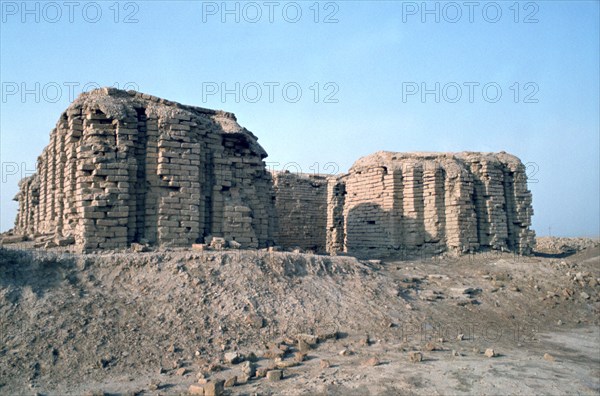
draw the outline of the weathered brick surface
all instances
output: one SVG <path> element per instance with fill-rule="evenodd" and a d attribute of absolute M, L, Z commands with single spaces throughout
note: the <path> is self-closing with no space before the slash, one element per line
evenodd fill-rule
<path fill-rule="evenodd" d="M 317 252 L 324 252 L 326 248 L 327 226 L 327 176 L 284 172 L 274 172 L 273 177 L 275 197 L 275 203 L 278 225 L 277 243 L 285 247 L 299 247 L 305 249 L 310 249 Z"/>
<path fill-rule="evenodd" d="M 218 236 L 237 241 L 244 247 L 260 247 L 272 244 L 274 233 L 274 209 L 272 203 L 272 181 L 263 161 L 266 154 L 253 134 L 238 125 L 233 114 L 184 105 L 132 91 L 128 92 L 112 89 L 100 89 L 81 95 L 62 115 L 51 135 L 49 144 L 38 159 L 37 173 L 21 182 L 16 230 L 27 235 L 53 234 L 57 237 L 74 236 L 78 247 L 85 251 L 126 247 L 132 242 L 145 241 L 158 245 L 190 245 L 195 242 L 203 242 L 206 236 Z"/>
<path fill-rule="evenodd" d="M 328 187 L 327 248 L 328 252 L 394 252 L 402 249 L 423 250 L 434 253 L 450 250 L 462 252 L 484 249 L 508 250 L 523 254 L 530 253 L 534 243 L 534 233 L 530 230 L 532 211 L 531 193 L 527 189 L 525 168 L 519 159 L 506 153 L 401 153 L 379 152 L 357 161 L 347 174 L 330 179 Z"/>
<path fill-rule="evenodd" d="M 263 160 L 267 155 L 251 132 L 237 124 L 234 114 L 184 105 L 137 92 L 104 88 L 80 95 L 61 116 L 50 137 L 50 143 L 38 158 L 36 174 L 20 181 L 19 206 L 15 229 L 19 234 L 67 243 L 72 240 L 83 251 L 122 248 L 138 242 L 167 246 L 190 246 L 195 243 L 210 243 L 206 237 L 218 237 L 220 241 L 237 241 L 231 245 L 246 248 L 266 247 L 276 243 L 287 248 L 299 247 L 320 252 L 397 252 L 405 249 L 439 253 L 447 250 L 466 252 L 483 249 L 508 250 L 523 254 L 530 253 L 534 243 L 534 233 L 530 228 L 533 209 L 524 166 L 518 158 L 505 153 L 401 153 L 379 152 L 358 160 L 347 174 L 332 177 L 267 171 Z"/>

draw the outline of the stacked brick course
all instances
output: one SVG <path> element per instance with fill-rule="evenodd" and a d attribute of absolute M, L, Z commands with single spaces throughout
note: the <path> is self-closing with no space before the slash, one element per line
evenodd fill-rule
<path fill-rule="evenodd" d="M 328 186 L 327 251 L 332 252 L 390 252 L 406 249 L 438 253 L 448 250 L 463 252 L 485 249 L 508 250 L 523 254 L 530 253 L 534 243 L 534 233 L 529 228 L 533 211 L 531 205 L 531 194 L 527 189 L 525 167 L 517 157 L 504 153 L 493 154 L 468 152 L 452 154 L 379 152 L 356 161 L 348 174 L 331 179 Z"/>
<path fill-rule="evenodd" d="M 244 247 L 261 247 L 271 244 L 274 236 L 274 215 L 272 203 L 272 181 L 263 161 L 266 154 L 253 134 L 238 125 L 233 114 L 184 105 L 136 92 L 104 88 L 83 94 L 64 112 L 51 134 L 50 143 L 38 159 L 37 173 L 21 182 L 21 190 L 17 197 L 20 207 L 16 222 L 16 231 L 31 236 L 50 234 L 57 238 L 74 237 L 76 245 L 84 251 L 125 247 L 132 242 L 146 241 L 151 244 L 188 246 L 209 236 L 218 236 L 237 241 Z"/>
<path fill-rule="evenodd" d="M 275 196 L 275 203 L 278 225 L 278 232 L 277 243 L 285 247 L 298 247 L 319 252 L 325 251 L 326 247 L 327 213 L 327 177 L 320 175 L 303 174 L 286 172 L 274 172 L 273 176 Z"/>
<path fill-rule="evenodd" d="M 447 250 L 466 252 L 485 249 L 508 250 L 523 254 L 531 253 L 535 234 L 529 229 L 533 212 L 524 166 L 518 158 L 505 153 L 401 153 L 379 152 L 358 160 L 347 174 L 330 177 L 282 172 L 268 173 L 263 160 L 267 155 L 252 133 L 237 124 L 234 114 L 180 104 L 137 92 L 105 88 L 83 94 L 62 114 L 50 137 L 50 142 L 38 159 L 36 174 L 20 181 L 19 208 L 15 226 L 16 233 L 62 243 L 73 243 L 82 251 L 122 248 L 136 242 L 167 246 L 189 246 L 213 236 L 236 242 L 233 246 L 248 248 L 266 247 L 276 243 L 286 248 L 298 247 L 315 251 L 392 253 L 405 249 L 439 253 Z"/>

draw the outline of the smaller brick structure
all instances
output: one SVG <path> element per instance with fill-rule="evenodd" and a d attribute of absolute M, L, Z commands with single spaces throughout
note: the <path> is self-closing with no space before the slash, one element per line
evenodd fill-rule
<path fill-rule="evenodd" d="M 529 255 L 535 243 L 534 233 L 530 228 L 533 211 L 531 194 L 527 187 L 525 167 L 518 158 L 506 153 L 404 153 L 378 152 L 358 160 L 347 174 L 330 179 L 328 185 L 327 248 L 329 252 L 380 253 L 393 252 L 405 249 L 439 253 L 449 250 L 465 252 L 487 249 L 511 251 Z"/>

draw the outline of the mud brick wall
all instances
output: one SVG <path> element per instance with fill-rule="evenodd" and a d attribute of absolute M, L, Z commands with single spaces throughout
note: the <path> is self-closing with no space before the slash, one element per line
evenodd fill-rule
<path fill-rule="evenodd" d="M 462 252 L 490 249 L 512 251 L 522 254 L 529 254 L 534 245 L 534 232 L 529 229 L 533 212 L 531 194 L 527 188 L 525 168 L 519 159 L 506 153 L 399 153 L 379 152 L 358 160 L 347 174 L 330 179 L 328 184 L 327 233 L 327 250 L 331 253 L 341 252 L 358 253 L 391 253 L 406 249 L 438 253 L 448 250 Z"/>
<path fill-rule="evenodd" d="M 345 206 L 343 212 L 345 220 L 345 242 L 347 246 L 364 246 L 370 249 L 386 249 L 391 236 L 390 218 L 386 215 L 392 210 L 393 200 L 390 190 L 392 174 L 388 173 L 384 167 L 370 167 L 350 174 L 346 183 L 346 189 Z"/>
<path fill-rule="evenodd" d="M 238 125 L 233 114 L 184 105 L 137 92 L 105 88 L 82 94 L 62 115 L 50 137 L 50 143 L 38 159 L 36 175 L 22 181 L 18 195 L 19 211 L 15 226 L 16 231 L 29 236 L 53 235 L 58 238 L 72 236 L 82 251 L 125 247 L 133 242 L 147 242 L 152 244 L 186 246 L 210 236 L 218 236 L 237 241 L 245 247 L 263 247 L 272 244 L 275 232 L 272 181 L 263 161 L 266 154 L 252 133 Z"/>
<path fill-rule="evenodd" d="M 533 209 L 524 166 L 518 158 L 506 153 L 401 153 L 379 152 L 358 160 L 347 174 L 327 178 L 323 176 L 267 172 L 264 159 L 267 155 L 252 133 L 239 125 L 232 113 L 184 105 L 137 92 L 104 88 L 80 95 L 63 113 L 51 133 L 49 144 L 38 158 L 36 174 L 21 181 L 18 195 L 19 209 L 15 224 L 15 232 L 34 238 L 72 240 L 81 251 L 123 248 L 136 241 L 163 246 L 188 246 L 212 236 L 238 241 L 245 248 L 259 248 L 275 244 L 329 252 L 397 252 L 404 249 L 438 253 L 448 250 L 462 252 L 491 249 L 530 253 L 534 244 L 534 233 L 530 228 Z"/>
<path fill-rule="evenodd" d="M 327 177 L 320 175 L 294 173 L 286 172 L 273 172 L 273 181 L 275 196 L 275 205 L 278 224 L 277 243 L 286 248 L 298 247 L 319 252 L 325 251 L 327 242 Z"/>

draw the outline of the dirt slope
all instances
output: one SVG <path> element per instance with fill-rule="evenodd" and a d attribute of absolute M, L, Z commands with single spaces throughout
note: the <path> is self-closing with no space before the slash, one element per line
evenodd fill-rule
<path fill-rule="evenodd" d="M 338 339 L 323 340 L 309 350 L 307 361 L 284 370 L 284 380 L 276 383 L 261 378 L 226 390 L 232 394 L 395 394 L 399 392 L 421 394 L 512 394 L 533 393 L 560 394 L 599 394 L 600 340 L 597 329 L 600 306 L 600 273 L 598 241 L 565 258 L 563 251 L 527 258 L 505 254 L 481 254 L 458 258 L 393 259 L 362 261 L 353 258 L 259 251 L 196 252 L 183 250 L 141 253 L 122 252 L 103 255 L 85 255 L 0 248 L 0 394 L 82 394 L 89 392 L 156 394 L 182 394 L 196 381 L 199 372 L 211 379 L 241 377 L 240 366 L 224 362 L 224 352 L 256 353 L 259 367 L 273 366 L 279 361 L 260 357 L 269 346 L 288 350 L 282 361 L 292 361 L 298 334 L 337 335 Z M 409 351 L 422 351 L 425 361 L 409 363 Z M 482 353 L 492 347 L 499 356 L 487 359 Z M 382 364 L 364 365 L 373 356 Z M 552 354 L 554 361 L 542 359 L 544 353 Z M 322 368 L 323 358 L 331 364 Z"/>

